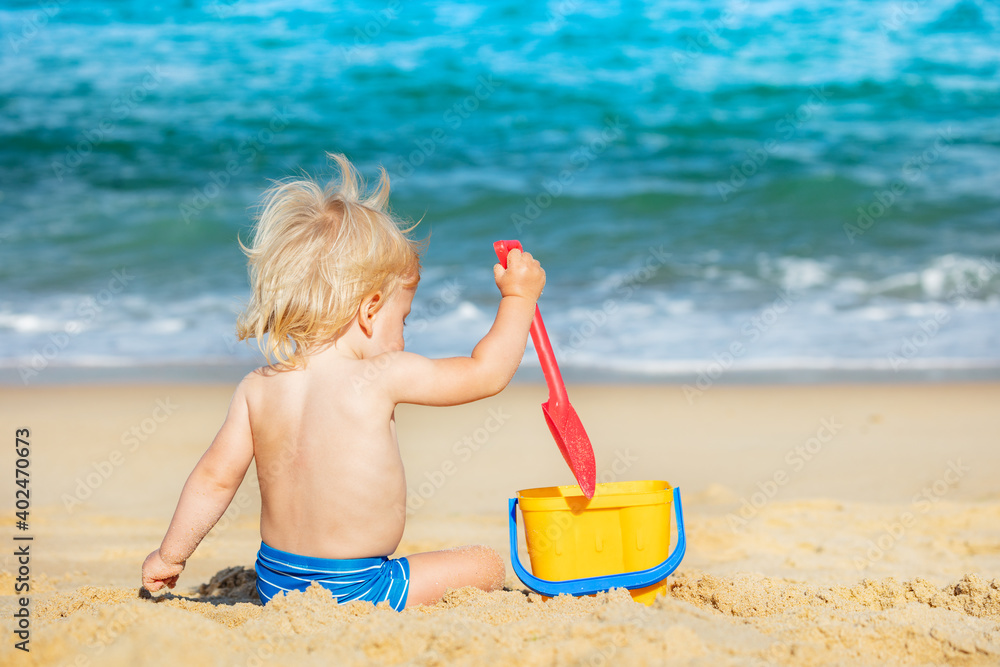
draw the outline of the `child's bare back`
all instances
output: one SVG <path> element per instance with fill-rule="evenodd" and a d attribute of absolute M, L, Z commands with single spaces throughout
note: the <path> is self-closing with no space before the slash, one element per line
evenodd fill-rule
<path fill-rule="evenodd" d="M 357 382 L 373 372 L 373 361 L 312 360 L 306 369 L 277 373 L 262 368 L 248 376 L 242 383 L 247 402 L 262 503 L 261 539 L 275 548 L 303 555 L 330 558 L 354 558 L 392 555 L 399 543 L 404 529 L 406 485 L 404 471 L 395 435 L 392 405 L 369 386 L 361 389 Z"/>
<path fill-rule="evenodd" d="M 397 404 L 456 405 L 496 394 L 508 384 L 523 354 L 535 303 L 544 284 L 544 271 L 528 253 L 511 252 L 506 270 L 497 264 L 493 272 L 502 297 L 494 324 L 469 356 L 434 360 L 404 351 L 403 328 L 420 277 L 416 247 L 385 211 L 388 181 L 366 199 L 361 199 L 354 170 L 343 156 L 334 156 L 343 173 L 340 190 L 321 189 L 308 180 L 281 184 L 269 193 L 249 256 L 253 297 L 238 326 L 241 338 L 253 338 L 276 361 L 246 376 L 237 388 L 223 426 L 187 480 L 163 543 L 143 563 L 143 585 L 152 591 L 174 585 L 187 559 L 227 508 L 253 460 L 256 464 L 262 503 L 261 544 L 256 565 L 258 591 L 262 600 L 318 582 L 340 600 L 388 601 L 394 609 L 437 601 L 447 589 L 471 585 L 493 591 L 504 584 L 504 565 L 498 553 L 488 547 L 474 546 L 391 559 L 404 530 L 406 486 L 393 412 Z"/>

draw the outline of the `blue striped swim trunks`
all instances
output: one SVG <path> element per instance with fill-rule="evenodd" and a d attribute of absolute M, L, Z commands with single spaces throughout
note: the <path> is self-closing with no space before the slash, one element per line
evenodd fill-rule
<path fill-rule="evenodd" d="M 388 600 L 393 609 L 400 611 L 404 608 L 407 600 L 410 569 L 406 558 L 392 559 L 381 557 L 350 559 L 331 559 L 301 556 L 273 548 L 262 542 L 255 563 L 257 592 L 262 602 L 267 603 L 277 594 L 294 590 L 304 590 L 314 581 L 331 591 L 335 599 L 340 603 L 356 600 L 363 600 L 377 603 Z"/>

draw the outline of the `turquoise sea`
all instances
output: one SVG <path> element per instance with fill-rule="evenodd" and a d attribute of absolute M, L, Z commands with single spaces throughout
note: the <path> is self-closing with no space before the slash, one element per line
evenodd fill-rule
<path fill-rule="evenodd" d="M 252 365 L 259 354 L 233 337 L 234 314 L 249 291 L 236 235 L 246 238 L 255 201 L 270 180 L 304 171 L 330 175 L 324 151 L 344 152 L 370 177 L 384 164 L 392 179 L 394 209 L 431 237 L 409 330 L 408 348 L 433 356 L 467 353 L 489 326 L 496 306 L 491 241 L 518 237 L 549 271 L 541 308 L 563 366 L 574 377 L 679 377 L 864 372 L 886 377 L 1000 375 L 1000 11 L 996 3 L 940 1 L 844 2 L 821 8 L 809 2 L 619 2 L 359 3 L 222 1 L 98 2 L 4 2 L 0 18 L 0 365 L 4 381 L 33 384 L 69 369 L 117 369 L 142 365 L 208 369 Z"/>

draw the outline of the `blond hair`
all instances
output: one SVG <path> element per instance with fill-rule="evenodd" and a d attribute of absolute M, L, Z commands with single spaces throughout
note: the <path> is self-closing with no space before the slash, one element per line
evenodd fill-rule
<path fill-rule="evenodd" d="M 283 371 L 305 365 L 305 356 L 337 339 L 349 327 L 364 297 L 382 292 L 381 305 L 400 285 L 414 286 L 419 278 L 420 244 L 408 235 L 416 225 L 405 227 L 388 210 L 389 178 L 381 166 L 378 186 L 369 192 L 353 165 L 341 154 L 327 154 L 339 169 L 339 177 L 322 186 L 310 178 L 278 181 L 263 196 L 250 247 L 240 244 L 247 257 L 252 297 L 237 321 L 237 335 L 240 340 L 255 338 L 271 367 Z"/>

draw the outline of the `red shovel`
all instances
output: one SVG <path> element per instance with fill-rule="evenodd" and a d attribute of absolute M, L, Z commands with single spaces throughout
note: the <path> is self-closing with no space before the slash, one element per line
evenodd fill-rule
<path fill-rule="evenodd" d="M 596 476 L 596 465 L 592 445 L 579 417 L 570 402 L 537 304 L 530 330 L 531 335 L 549 391 L 549 400 L 541 405 L 547 424 L 561 452 L 586 497 L 592 498 L 595 490 Z M 515 240 L 494 242 L 494 248 L 501 265 L 506 269 L 508 252 L 513 249 L 523 250 L 520 242 Z"/>

